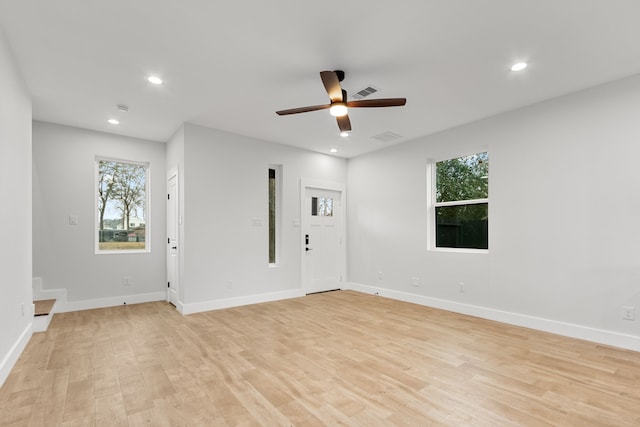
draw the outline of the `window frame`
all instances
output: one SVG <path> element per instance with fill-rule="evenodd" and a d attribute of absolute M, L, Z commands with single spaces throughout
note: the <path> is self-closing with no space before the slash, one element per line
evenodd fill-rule
<path fill-rule="evenodd" d="M 436 234 L 437 230 L 436 223 L 437 219 L 436 214 L 436 208 L 440 207 L 463 206 L 477 204 L 487 204 L 487 208 L 489 213 L 489 197 L 477 199 L 461 200 L 442 202 L 436 202 L 437 188 L 437 163 L 442 161 L 451 160 L 472 155 L 486 152 L 490 159 L 488 148 L 482 148 L 467 154 L 455 155 L 451 157 L 444 157 L 438 160 L 432 159 L 428 159 L 427 164 L 427 229 L 428 241 L 427 250 L 435 252 L 469 253 L 482 254 L 489 254 L 489 238 L 487 235 L 487 249 L 477 248 L 468 248 L 440 247 L 436 246 Z"/>
<path fill-rule="evenodd" d="M 93 182 L 94 186 L 94 254 L 99 255 L 130 254 L 146 254 L 151 253 L 151 226 L 152 222 L 151 217 L 151 161 L 139 161 L 113 157 L 97 155 L 94 160 L 94 178 Z M 145 167 L 145 210 L 144 214 L 145 226 L 145 245 L 144 249 L 126 249 L 108 250 L 100 249 L 99 244 L 99 211 L 98 202 L 99 192 L 98 188 L 99 176 L 99 164 L 104 161 L 115 162 L 136 165 Z"/>

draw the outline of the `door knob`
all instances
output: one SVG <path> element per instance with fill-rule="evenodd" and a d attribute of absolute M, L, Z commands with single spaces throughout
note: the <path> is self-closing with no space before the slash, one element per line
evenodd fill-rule
<path fill-rule="evenodd" d="M 171 249 L 177 250 L 177 246 L 173 246 L 175 247 L 171 247 Z"/>
<path fill-rule="evenodd" d="M 305 247 L 305 251 L 308 251 L 306 252 L 313 250 L 307 247 Z"/>

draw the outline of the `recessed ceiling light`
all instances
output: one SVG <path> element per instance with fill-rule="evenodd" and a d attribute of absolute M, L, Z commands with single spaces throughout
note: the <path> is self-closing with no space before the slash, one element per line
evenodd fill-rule
<path fill-rule="evenodd" d="M 164 82 L 157 76 L 152 76 L 154 75 L 150 76 L 146 79 L 151 83 L 156 85 L 160 85 Z"/>
<path fill-rule="evenodd" d="M 109 123 L 113 125 L 117 125 L 121 123 L 116 119 L 112 119 L 114 118 L 110 119 L 109 118 L 108 123 Z"/>
<path fill-rule="evenodd" d="M 333 153 L 337 153 L 339 151 L 335 148 L 333 148 L 329 150 L 331 151 L 329 152 Z"/>
<path fill-rule="evenodd" d="M 344 131 L 340 133 L 340 136 L 344 138 L 348 137 L 349 136 L 349 132 L 348 131 Z"/>
<path fill-rule="evenodd" d="M 528 64 L 525 62 L 520 62 L 516 63 L 511 66 L 511 71 L 521 71 L 527 68 Z"/>

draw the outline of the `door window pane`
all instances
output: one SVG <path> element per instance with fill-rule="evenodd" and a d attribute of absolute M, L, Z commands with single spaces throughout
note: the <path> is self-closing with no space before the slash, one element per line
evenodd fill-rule
<path fill-rule="evenodd" d="M 329 198 L 319 197 L 312 197 L 311 204 L 311 216 L 333 216 L 333 199 Z"/>

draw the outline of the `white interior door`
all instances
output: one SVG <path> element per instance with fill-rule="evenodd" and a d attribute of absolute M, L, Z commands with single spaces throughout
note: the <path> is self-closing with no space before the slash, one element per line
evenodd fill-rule
<path fill-rule="evenodd" d="M 167 208 L 167 275 L 168 287 L 167 300 L 176 307 L 178 300 L 178 274 L 179 268 L 178 245 L 178 238 L 179 222 L 177 174 L 174 174 L 169 177 L 167 184 L 168 193 Z"/>
<path fill-rule="evenodd" d="M 303 271 L 306 293 L 312 293 L 338 289 L 342 288 L 343 254 L 342 245 L 343 241 L 342 192 L 333 190 L 308 187 L 305 190 L 303 218 Z"/>

